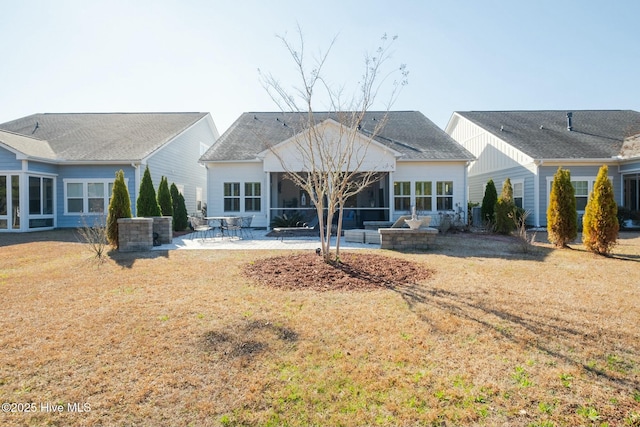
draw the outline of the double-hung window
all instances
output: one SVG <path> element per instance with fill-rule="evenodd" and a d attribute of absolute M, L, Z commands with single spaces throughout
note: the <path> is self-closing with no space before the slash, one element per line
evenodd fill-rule
<path fill-rule="evenodd" d="M 577 211 L 585 211 L 588 200 L 589 194 L 589 181 L 585 180 L 581 180 L 579 181 L 573 181 L 571 182 L 575 190 L 576 208 Z"/>
<path fill-rule="evenodd" d="M 245 211 L 250 212 L 256 212 L 261 210 L 261 184 L 258 182 L 245 182 L 245 192 L 244 196 L 245 206 Z"/>
<path fill-rule="evenodd" d="M 400 182 L 394 182 L 394 209 L 397 211 L 410 211 L 411 195 L 411 186 L 409 181 L 402 181 Z"/>
<path fill-rule="evenodd" d="M 224 212 L 240 212 L 240 182 L 227 182 L 223 184 L 224 192 Z"/>
<path fill-rule="evenodd" d="M 437 210 L 442 211 L 453 210 L 453 181 L 438 181 L 436 184 Z"/>
<path fill-rule="evenodd" d="M 416 181 L 415 184 L 415 205 L 417 211 L 432 211 L 432 182 L 424 181 Z"/>
<path fill-rule="evenodd" d="M 517 207 L 522 209 L 524 206 L 524 183 L 521 181 L 515 181 L 512 183 L 513 195 L 513 199 L 514 203 Z"/>
<path fill-rule="evenodd" d="M 93 214 L 97 215 L 106 214 L 113 189 L 113 180 L 96 180 L 64 180 L 65 206 L 65 214 Z"/>

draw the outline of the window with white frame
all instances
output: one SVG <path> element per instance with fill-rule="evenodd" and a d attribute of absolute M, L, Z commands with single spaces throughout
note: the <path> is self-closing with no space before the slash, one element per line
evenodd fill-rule
<path fill-rule="evenodd" d="M 196 187 L 196 211 L 198 212 L 202 212 L 203 208 L 203 191 L 201 187 Z"/>
<path fill-rule="evenodd" d="M 513 197 L 514 203 L 517 207 L 522 209 L 524 206 L 524 182 L 522 181 L 514 181 L 512 184 L 513 193 Z"/>
<path fill-rule="evenodd" d="M 244 200 L 245 202 L 245 211 L 250 212 L 256 212 L 261 210 L 261 186 L 260 182 L 246 182 L 244 186 L 245 188 Z"/>
<path fill-rule="evenodd" d="M 240 211 L 240 182 L 226 182 L 223 184 L 224 208 L 224 212 L 236 212 Z"/>
<path fill-rule="evenodd" d="M 428 181 L 416 181 L 415 184 L 415 205 L 417 211 L 432 211 L 432 182 Z"/>
<path fill-rule="evenodd" d="M 30 176 L 29 179 L 29 215 L 53 215 L 53 178 Z"/>
<path fill-rule="evenodd" d="M 576 181 L 571 181 L 574 188 L 575 193 L 576 205 L 576 211 L 585 211 L 588 200 L 589 194 L 589 180 L 578 180 Z"/>
<path fill-rule="evenodd" d="M 437 181 L 436 186 L 437 210 L 440 211 L 453 210 L 453 181 Z"/>
<path fill-rule="evenodd" d="M 397 211 L 409 211 L 411 202 L 411 183 L 408 181 L 401 181 L 397 182 L 394 182 L 394 209 Z"/>
<path fill-rule="evenodd" d="M 113 179 L 99 180 L 94 179 L 88 180 L 69 180 L 64 180 L 65 214 L 103 214 L 107 211 L 109 202 L 113 189 Z"/>

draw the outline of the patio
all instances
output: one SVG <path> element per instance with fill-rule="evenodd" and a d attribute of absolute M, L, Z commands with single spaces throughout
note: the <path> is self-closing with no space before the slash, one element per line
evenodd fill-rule
<path fill-rule="evenodd" d="M 192 249 L 201 250 L 252 250 L 265 249 L 282 250 L 315 249 L 320 247 L 319 241 L 319 237 L 315 236 L 284 236 L 284 238 L 268 236 L 269 230 L 260 230 L 252 229 L 253 238 L 242 239 L 225 237 L 209 237 L 205 239 L 196 236 L 192 233 L 173 238 L 172 243 L 153 247 L 153 250 L 188 250 Z M 340 242 L 340 249 L 379 249 L 381 244 L 371 244 L 352 242 L 347 242 L 342 235 Z M 336 237 L 332 235 L 331 242 L 331 246 L 335 247 L 336 241 Z"/>

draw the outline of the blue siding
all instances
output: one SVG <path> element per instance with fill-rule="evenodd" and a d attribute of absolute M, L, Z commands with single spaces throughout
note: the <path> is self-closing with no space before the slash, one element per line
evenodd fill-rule
<path fill-rule="evenodd" d="M 13 153 L 3 148 L 0 148 L 0 170 L 21 170 L 22 166 L 22 162 L 16 159 L 16 155 Z"/>
<path fill-rule="evenodd" d="M 539 168 L 540 200 L 540 222 L 542 226 L 546 226 L 546 215 L 548 204 L 549 189 L 548 184 L 558 170 L 558 166 L 544 166 Z M 597 166 L 561 166 L 570 171 L 572 180 L 581 177 L 586 177 L 591 180 L 595 180 L 601 165 Z M 621 190 L 622 180 L 616 164 L 608 164 L 608 174 L 612 181 L 616 204 L 621 205 Z"/>
<path fill-rule="evenodd" d="M 37 173 L 56 174 L 58 173 L 58 166 L 54 164 L 43 163 L 32 161 L 28 161 L 28 171 Z"/>
<path fill-rule="evenodd" d="M 523 209 L 533 212 L 535 207 L 534 186 L 535 180 L 534 175 L 529 169 L 522 167 L 516 167 L 508 169 L 493 172 L 469 177 L 469 200 L 473 203 L 481 203 L 484 197 L 485 185 L 491 178 L 494 181 L 498 195 L 500 195 L 504 181 L 508 178 L 512 181 L 523 181 L 524 190 L 523 199 L 524 202 Z M 528 222 L 533 223 L 533 215 L 530 215 Z"/>
<path fill-rule="evenodd" d="M 157 190 L 162 176 L 166 176 L 170 187 L 172 183 L 183 187 L 183 194 L 188 213 L 196 212 L 196 186 L 202 189 L 203 202 L 206 203 L 207 187 L 207 169 L 198 163 L 201 156 L 201 142 L 208 148 L 214 143 L 218 136 L 217 131 L 211 124 L 207 117 L 205 117 L 185 132 L 179 135 L 175 139 L 152 155 L 147 160 L 154 186 Z M 144 170 L 144 166 L 141 172 L 141 177 Z"/>
<path fill-rule="evenodd" d="M 640 172 L 640 159 L 637 161 L 633 162 L 624 164 L 620 166 L 620 172 L 623 173 L 635 173 Z"/>
<path fill-rule="evenodd" d="M 59 174 L 57 178 L 57 183 L 56 196 L 57 204 L 56 213 L 58 218 L 57 225 L 60 228 L 78 227 L 82 225 L 82 215 L 74 214 L 69 214 L 65 215 L 64 182 L 65 179 L 80 179 L 85 180 L 92 179 L 115 179 L 115 175 L 118 170 L 122 169 L 125 174 L 125 180 L 128 180 L 128 185 L 132 206 L 132 210 L 135 216 L 134 194 L 131 189 L 134 185 L 135 179 L 135 170 L 132 166 L 118 165 L 81 165 L 77 166 L 69 165 L 59 167 Z"/>

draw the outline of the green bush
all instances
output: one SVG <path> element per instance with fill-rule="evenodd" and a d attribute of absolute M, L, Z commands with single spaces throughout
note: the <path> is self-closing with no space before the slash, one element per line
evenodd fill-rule
<path fill-rule="evenodd" d="M 153 184 L 148 166 L 147 165 L 140 185 L 140 189 L 136 206 L 136 215 L 139 217 L 150 217 L 161 216 L 161 212 L 156 197 L 156 193 Z"/>
<path fill-rule="evenodd" d="M 118 227 L 117 220 L 120 218 L 130 218 L 132 217 L 130 196 L 124 180 L 124 174 L 123 170 L 119 170 L 116 174 L 116 178 L 114 182 L 111 199 L 108 207 L 107 224 L 107 239 L 109 243 L 119 249 Z"/>
<path fill-rule="evenodd" d="M 164 216 L 173 216 L 173 203 L 172 198 L 166 177 L 162 175 L 157 195 L 157 201 L 160 208 L 161 214 Z"/>
<path fill-rule="evenodd" d="M 173 207 L 173 225 L 174 231 L 183 231 L 187 229 L 188 225 L 188 215 L 184 198 L 178 190 L 177 186 L 173 182 L 170 188 L 170 192 L 172 197 Z"/>
<path fill-rule="evenodd" d="M 304 218 L 297 212 L 293 212 L 291 213 L 284 213 L 283 215 L 274 217 L 271 223 L 271 227 L 275 228 L 278 227 L 303 227 Z"/>
<path fill-rule="evenodd" d="M 575 195 L 575 191 L 571 182 L 570 171 L 558 168 L 553 180 L 547 213 L 547 228 L 549 241 L 557 247 L 567 247 L 567 243 L 576 239 L 577 235 L 577 215 Z"/>
<path fill-rule="evenodd" d="M 493 224 L 494 220 L 495 206 L 497 202 L 497 191 L 494 183 L 492 179 L 487 182 L 482 203 L 481 210 L 482 220 L 486 223 Z"/>
<path fill-rule="evenodd" d="M 516 216 L 517 211 L 513 197 L 513 190 L 510 179 L 508 177 L 504 182 L 501 195 L 496 202 L 494 215 L 495 217 L 495 232 L 503 234 L 509 234 L 514 231 L 517 219 Z"/>
<path fill-rule="evenodd" d="M 618 239 L 619 224 L 617 216 L 617 205 L 614 198 L 612 182 L 608 179 L 608 167 L 604 164 L 600 169 L 586 207 L 583 219 L 583 236 L 582 234 L 583 245 L 589 250 L 595 253 L 599 254 L 608 255 Z"/>

